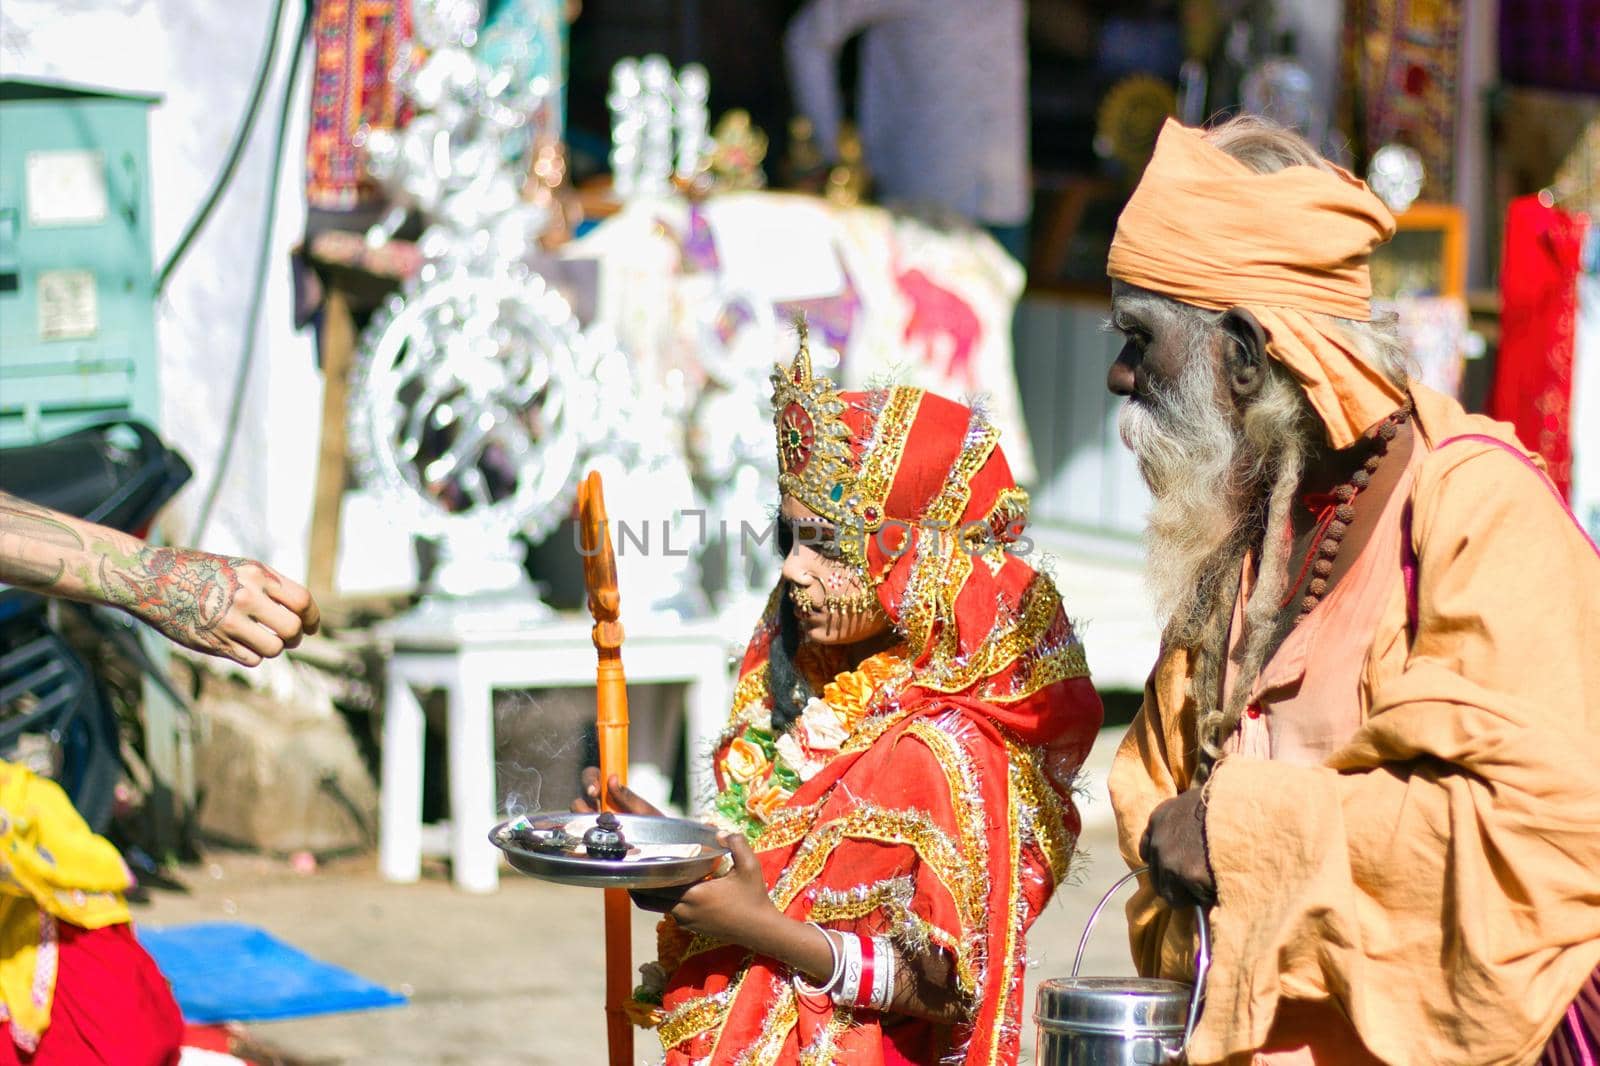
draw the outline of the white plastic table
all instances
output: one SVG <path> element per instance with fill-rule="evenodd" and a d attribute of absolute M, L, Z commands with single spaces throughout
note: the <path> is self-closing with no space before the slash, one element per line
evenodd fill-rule
<path fill-rule="evenodd" d="M 529 619 L 507 611 L 432 613 L 423 610 L 385 626 L 379 636 L 390 650 L 382 742 L 379 849 L 379 873 L 389 881 L 407 882 L 419 879 L 425 837 L 448 839 L 441 851 L 451 856 L 454 885 L 469 892 L 491 892 L 497 890 L 500 854 L 487 838 L 497 819 L 493 705 L 495 690 L 594 685 L 595 657 L 588 617 L 571 615 Z M 710 746 L 728 718 L 732 651 L 715 620 L 687 621 L 664 617 L 624 626 L 623 664 L 629 684 L 686 683 L 685 725 L 690 807 L 695 809 L 711 797 Z M 450 820 L 447 828 L 426 834 L 422 819 L 424 719 L 418 689 L 443 689 L 447 698 L 447 754 Z"/>

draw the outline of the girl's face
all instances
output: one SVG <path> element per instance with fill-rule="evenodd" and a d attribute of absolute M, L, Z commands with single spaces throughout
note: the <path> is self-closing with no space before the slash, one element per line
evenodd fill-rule
<path fill-rule="evenodd" d="M 840 555 L 835 527 L 787 494 L 781 502 L 778 533 L 779 546 L 784 556 L 781 574 L 787 585 L 788 608 L 793 611 L 804 638 L 823 645 L 853 645 L 888 632 L 891 622 L 861 574 Z"/>

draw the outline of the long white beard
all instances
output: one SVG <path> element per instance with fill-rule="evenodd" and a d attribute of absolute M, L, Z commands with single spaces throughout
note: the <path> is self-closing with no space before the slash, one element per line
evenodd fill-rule
<path fill-rule="evenodd" d="M 1145 399 L 1128 399 L 1118 417 L 1123 442 L 1132 450 L 1154 500 L 1147 521 L 1147 579 L 1158 615 L 1171 636 L 1184 640 L 1203 622 L 1223 581 L 1236 579 L 1243 548 L 1239 535 L 1247 503 L 1236 478 L 1242 442 L 1216 395 L 1216 371 L 1210 360 L 1200 355 L 1190 358 L 1174 384 Z"/>

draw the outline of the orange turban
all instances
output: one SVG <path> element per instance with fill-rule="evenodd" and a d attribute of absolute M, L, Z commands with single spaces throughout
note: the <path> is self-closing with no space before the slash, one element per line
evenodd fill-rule
<path fill-rule="evenodd" d="M 1331 173 L 1311 166 L 1293 166 L 1263 175 L 1206 142 L 1200 132 L 1168 119 L 1159 136 L 1152 159 L 1119 220 L 1107 263 L 1109 276 L 1202 308 L 1221 310 L 1238 307 L 1250 310 L 1268 334 L 1267 352 L 1294 373 L 1325 425 L 1332 446 L 1344 449 L 1403 402 L 1403 392 L 1353 350 L 1346 336 L 1305 312 L 1363 321 L 1370 320 L 1369 254 L 1396 232 L 1393 216 L 1362 181 L 1340 168 Z"/>

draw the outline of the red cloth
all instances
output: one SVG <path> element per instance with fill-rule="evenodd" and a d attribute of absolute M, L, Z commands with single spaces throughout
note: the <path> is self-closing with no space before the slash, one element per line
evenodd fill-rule
<path fill-rule="evenodd" d="M 184 1029 L 182 1040 L 183 1047 L 232 1054 L 233 1044 L 232 1036 L 224 1026 L 187 1024 Z"/>
<path fill-rule="evenodd" d="M 1513 424 L 1518 437 L 1544 456 L 1550 476 L 1565 499 L 1569 499 L 1572 468 L 1570 425 L 1577 305 L 1577 280 L 1587 219 L 1541 204 L 1535 195 L 1514 199 L 1508 208 L 1501 276 L 1501 341 L 1487 414 Z"/>
<path fill-rule="evenodd" d="M 1017 547 L 1026 517 L 1026 496 L 1018 490 L 992 428 L 977 412 L 930 394 L 898 387 L 886 395 L 838 394 L 856 466 L 875 448 L 894 448 L 882 536 L 871 536 L 865 559 L 880 603 L 907 643 L 907 671 L 873 689 L 863 719 L 839 750 L 776 809 L 754 845 L 773 901 L 786 915 L 859 935 L 893 935 L 903 951 L 942 952 L 954 961 L 957 985 L 970 998 L 971 1018 L 953 1028 L 870 1010 L 836 1011 L 828 1001 L 795 996 L 786 967 L 737 946 L 688 940 L 670 921 L 662 926 L 658 954 L 668 976 L 659 1031 L 669 1066 L 760 1061 L 792 1066 L 804 1060 L 866 1066 L 943 1063 L 1015 1064 L 1023 1019 L 1023 949 L 1026 932 L 1065 875 L 1080 827 L 1070 787 L 1102 720 L 1101 705 L 1053 583 L 1014 552 L 996 548 L 976 556 L 936 531 L 989 529 L 998 543 Z M 788 601 L 779 589 L 747 650 L 735 695 L 734 720 L 716 755 L 720 785 L 725 754 L 755 708 L 772 706 L 767 687 L 769 649 Z M 822 441 L 831 394 L 824 390 L 810 412 L 791 421 Z"/>
<path fill-rule="evenodd" d="M 7 1034 L 0 1042 L 0 1066 L 174 1066 L 179 1060 L 183 1029 L 181 1014 L 167 982 L 148 953 L 138 944 L 130 926 L 124 922 L 92 931 L 58 921 L 59 957 L 50 1023 L 33 1054 L 21 1052 Z"/>

